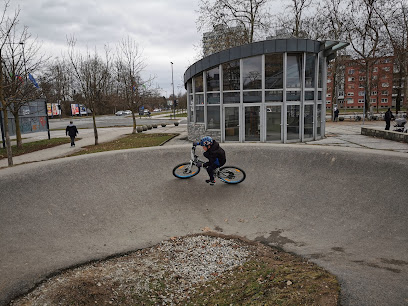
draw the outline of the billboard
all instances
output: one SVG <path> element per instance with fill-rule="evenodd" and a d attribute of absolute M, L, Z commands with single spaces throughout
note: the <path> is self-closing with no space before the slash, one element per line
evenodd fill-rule
<path fill-rule="evenodd" d="M 80 114 L 79 109 L 79 104 L 71 104 L 71 114 L 72 116 L 77 115 L 79 115 Z"/>

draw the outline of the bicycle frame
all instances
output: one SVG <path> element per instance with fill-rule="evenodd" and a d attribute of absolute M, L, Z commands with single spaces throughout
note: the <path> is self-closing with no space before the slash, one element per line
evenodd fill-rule
<path fill-rule="evenodd" d="M 198 161 L 199 162 L 203 164 L 206 162 L 201 160 L 198 158 L 198 154 L 197 156 L 195 152 L 196 150 L 196 144 L 193 144 L 192 148 L 191 149 L 190 166 L 190 170 L 192 165 L 197 165 Z"/>

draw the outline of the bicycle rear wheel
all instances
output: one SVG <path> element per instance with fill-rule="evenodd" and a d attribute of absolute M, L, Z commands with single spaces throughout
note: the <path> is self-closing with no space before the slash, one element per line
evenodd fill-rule
<path fill-rule="evenodd" d="M 233 166 L 224 166 L 226 167 L 221 167 L 219 170 L 218 176 L 224 183 L 231 184 L 236 184 L 240 183 L 245 180 L 246 176 L 246 173 L 241 169 L 237 167 Z"/>
<path fill-rule="evenodd" d="M 200 172 L 200 168 L 193 164 L 190 169 L 190 162 L 186 162 L 178 165 L 173 169 L 173 175 L 178 178 L 183 179 L 187 179 L 192 177 L 196 175 Z"/>

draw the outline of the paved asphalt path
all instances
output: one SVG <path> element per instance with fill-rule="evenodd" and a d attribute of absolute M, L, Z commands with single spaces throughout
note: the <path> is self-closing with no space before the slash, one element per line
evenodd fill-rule
<path fill-rule="evenodd" d="M 0 304 L 5 304 L 15 295 L 28 290 L 49 275 L 61 269 L 117 253 L 148 247 L 171 237 L 200 232 L 207 227 L 225 234 L 235 234 L 281 247 L 311 259 L 337 276 L 342 286 L 341 301 L 343 305 L 408 305 L 408 191 L 407 187 L 408 157 L 406 153 L 335 147 L 299 145 L 249 144 L 224 144 L 229 162 L 246 170 L 247 178 L 243 184 L 232 186 L 218 182 L 215 186 L 205 185 L 206 174 L 202 173 L 188 180 L 174 178 L 171 171 L 176 164 L 188 160 L 190 146 L 173 146 L 98 153 L 90 156 L 80 156 L 21 165 L 0 170 Z"/>

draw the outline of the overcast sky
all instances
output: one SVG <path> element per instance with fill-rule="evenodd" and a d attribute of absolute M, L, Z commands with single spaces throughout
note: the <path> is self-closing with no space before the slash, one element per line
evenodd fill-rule
<path fill-rule="evenodd" d="M 156 76 L 154 84 L 164 89 L 161 94 L 169 96 L 172 92 L 171 79 L 171 63 L 173 61 L 175 93 L 184 92 L 183 77 L 185 70 L 198 59 L 198 52 L 197 47 L 200 42 L 201 35 L 197 33 L 196 24 L 198 4 L 198 0 L 37 0 L 33 1 L 25 0 L 11 0 L 12 7 L 9 12 L 18 5 L 21 9 L 19 20 L 21 25 L 27 26 L 33 37 L 37 37 L 43 46 L 43 52 L 54 56 L 58 56 L 67 49 L 67 36 L 75 36 L 78 46 L 83 46 L 102 48 L 106 44 L 113 46 L 128 36 L 134 39 L 143 50 L 147 66 L 144 73 L 144 77 L 151 75 Z"/>

